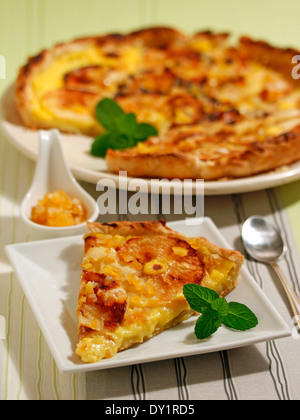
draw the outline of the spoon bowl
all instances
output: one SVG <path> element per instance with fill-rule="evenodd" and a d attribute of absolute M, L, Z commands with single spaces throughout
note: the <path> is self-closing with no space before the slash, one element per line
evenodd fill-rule
<path fill-rule="evenodd" d="M 61 190 L 71 196 L 79 198 L 87 210 L 87 221 L 95 221 L 99 214 L 96 201 L 80 186 L 73 176 L 66 162 L 63 151 L 59 131 L 55 129 L 52 130 L 40 130 L 39 135 L 39 153 L 32 184 L 24 198 L 21 205 L 21 217 L 26 225 L 35 230 L 51 236 L 66 236 L 84 233 L 86 229 L 86 222 L 75 225 L 63 227 L 54 227 L 37 224 L 31 220 L 31 215 L 32 207 L 49 192 Z"/>
<path fill-rule="evenodd" d="M 261 217 L 257 216 L 251 216 L 244 224 L 242 230 L 242 236 L 244 245 L 249 255 L 256 260 L 263 262 L 273 262 L 283 257 L 285 253 L 285 245 L 278 230 Z"/>

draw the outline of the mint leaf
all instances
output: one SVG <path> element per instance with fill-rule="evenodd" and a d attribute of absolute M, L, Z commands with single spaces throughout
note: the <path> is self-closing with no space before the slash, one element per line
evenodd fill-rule
<path fill-rule="evenodd" d="M 243 331 L 250 329 L 256 326 L 258 322 L 256 315 L 246 306 L 240 303 L 234 302 L 228 302 L 229 310 L 228 314 L 224 317 L 222 321 L 227 327 Z"/>
<path fill-rule="evenodd" d="M 206 338 L 210 336 L 217 331 L 220 326 L 221 326 L 222 322 L 218 312 L 214 310 L 209 306 L 205 308 L 204 307 L 203 313 L 198 319 L 195 326 L 195 334 L 198 339 L 202 339 Z"/>
<path fill-rule="evenodd" d="M 122 109 L 116 102 L 108 98 L 105 98 L 97 104 L 95 112 L 97 117 L 99 121 L 107 131 L 117 131 L 128 136 L 129 137 L 133 137 L 134 132 L 137 130 L 138 126 L 135 114 L 131 113 L 127 114 Z"/>
<path fill-rule="evenodd" d="M 91 147 L 91 155 L 99 157 L 105 157 L 106 153 L 108 149 L 117 149 L 121 150 L 133 146 L 133 142 L 125 135 L 116 131 L 110 131 L 98 136 L 93 143 Z"/>
<path fill-rule="evenodd" d="M 191 308 L 197 312 L 201 313 L 203 309 L 209 306 L 214 300 L 219 298 L 218 294 L 214 291 L 208 288 L 195 284 L 185 284 L 183 288 L 183 293 Z"/>
<path fill-rule="evenodd" d="M 202 314 L 198 319 L 195 326 L 195 334 L 198 339 L 206 338 L 213 334 L 220 327 L 222 323 L 228 327 L 238 330 L 243 331 L 253 328 L 259 323 L 256 316 L 246 305 L 235 302 L 227 302 L 225 298 L 220 298 L 216 292 L 208 288 L 195 284 L 185 284 L 183 288 L 183 293 L 187 301 L 192 309 Z"/>
<path fill-rule="evenodd" d="M 148 137 L 157 135 L 158 133 L 155 127 L 149 124 L 145 123 L 139 123 L 133 135 L 135 140 L 138 141 L 142 141 L 148 138 Z"/>
<path fill-rule="evenodd" d="M 130 138 L 133 138 L 136 130 L 138 126 L 135 114 L 133 113 L 125 114 L 125 113 L 118 119 L 117 124 L 117 129 L 122 133 L 126 135 Z"/>
<path fill-rule="evenodd" d="M 225 298 L 216 298 L 211 304 L 211 308 L 218 312 L 219 314 L 222 318 L 228 315 L 229 311 L 229 306 Z"/>
<path fill-rule="evenodd" d="M 96 105 L 95 112 L 96 116 L 98 120 L 103 126 L 107 130 L 114 130 L 118 127 L 120 118 L 124 115 L 124 112 L 120 106 L 114 101 L 108 98 L 104 98 Z"/>
<path fill-rule="evenodd" d="M 121 107 L 113 100 L 109 98 L 104 98 L 96 105 L 95 112 L 97 118 L 101 125 L 106 129 L 107 132 L 97 137 L 93 143 L 91 149 L 91 154 L 100 157 L 105 157 L 106 153 L 108 149 L 118 149 L 120 150 L 133 147 L 140 141 L 144 141 L 150 136 L 158 134 L 156 128 L 149 124 L 145 123 L 137 123 L 136 117 L 134 113 L 125 113 Z"/>
<path fill-rule="evenodd" d="M 109 134 L 105 133 L 105 134 L 100 135 L 96 138 L 91 147 L 91 154 L 95 156 L 102 157 L 104 157 L 108 148 L 110 147 L 111 141 Z"/>

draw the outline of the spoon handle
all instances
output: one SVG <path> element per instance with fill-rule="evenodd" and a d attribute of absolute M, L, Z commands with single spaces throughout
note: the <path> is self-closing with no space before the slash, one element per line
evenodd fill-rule
<path fill-rule="evenodd" d="M 292 309 L 296 321 L 300 329 L 300 311 L 296 309 L 295 302 L 294 304 L 293 298 L 293 296 L 295 300 L 300 306 L 300 300 L 296 293 L 295 292 L 286 278 L 279 265 L 275 262 L 271 262 L 270 265 L 271 265 L 278 276 L 285 291 Z"/>

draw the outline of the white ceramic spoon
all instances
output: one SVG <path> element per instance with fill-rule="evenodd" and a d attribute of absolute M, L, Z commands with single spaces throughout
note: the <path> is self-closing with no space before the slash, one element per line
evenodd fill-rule
<path fill-rule="evenodd" d="M 21 205 L 21 216 L 26 225 L 38 231 L 51 235 L 63 236 L 83 233 L 86 229 L 86 222 L 72 226 L 64 227 L 51 227 L 42 225 L 35 223 L 30 220 L 32 207 L 49 192 L 53 191 L 62 190 L 71 196 L 79 198 L 87 210 L 87 220 L 91 221 L 95 221 L 99 215 L 97 203 L 78 183 L 73 176 L 66 163 L 62 147 L 59 130 L 54 129 L 52 130 L 40 130 L 39 135 L 39 153 L 35 171 L 31 187 L 24 198 Z"/>

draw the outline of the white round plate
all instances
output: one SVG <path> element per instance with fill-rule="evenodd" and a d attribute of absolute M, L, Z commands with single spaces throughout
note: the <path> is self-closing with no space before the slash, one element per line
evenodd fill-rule
<path fill-rule="evenodd" d="M 112 179 L 117 187 L 123 189 L 132 189 L 136 192 L 136 185 L 130 181 L 140 178 L 124 177 L 108 173 L 104 159 L 93 157 L 90 153 L 90 149 L 93 139 L 84 135 L 62 134 L 62 143 L 66 159 L 74 176 L 80 180 L 96 184 L 100 179 Z M 231 180 L 211 181 L 204 182 L 204 189 L 205 195 L 217 195 L 248 192 L 260 190 L 286 184 L 296 180 L 300 179 L 300 161 L 299 161 L 287 167 L 274 171 L 250 177 Z M 14 87 L 12 85 L 4 94 L 1 99 L 0 110 L 0 127 L 12 145 L 25 155 L 31 159 L 36 160 L 38 153 L 38 132 L 24 127 L 21 121 L 14 103 L 13 96 Z M 164 181 L 152 180 L 149 179 L 139 185 L 142 192 L 149 192 L 153 186 L 158 182 L 161 188 Z M 191 181 L 190 185 L 192 193 L 196 192 L 196 182 Z"/>

